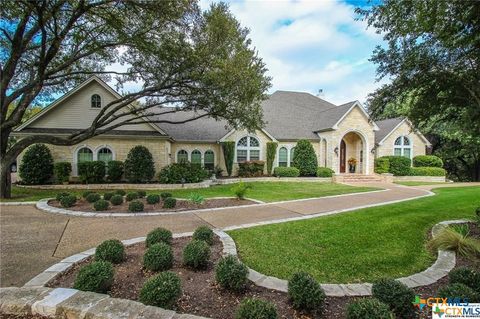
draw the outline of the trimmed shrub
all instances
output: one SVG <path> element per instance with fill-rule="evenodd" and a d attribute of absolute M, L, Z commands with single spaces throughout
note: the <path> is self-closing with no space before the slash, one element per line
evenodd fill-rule
<path fill-rule="evenodd" d="M 140 292 L 139 300 L 144 304 L 154 306 L 171 309 L 181 295 L 182 292 L 181 287 L 181 281 L 178 275 L 170 271 L 166 271 L 155 276 L 146 281 Z"/>
<path fill-rule="evenodd" d="M 275 167 L 274 170 L 274 175 L 280 177 L 298 177 L 300 174 L 300 172 L 298 168 L 294 167 Z"/>
<path fill-rule="evenodd" d="M 153 157 L 149 150 L 143 146 L 139 145 L 134 147 L 130 150 L 124 163 L 124 167 L 125 177 L 129 182 L 134 183 L 138 183 L 147 182 L 151 180 L 155 175 L 155 171 Z"/>
<path fill-rule="evenodd" d="M 65 192 L 61 192 L 56 195 L 56 200 L 60 202 L 62 198 L 67 196 L 71 195 L 71 193 Z"/>
<path fill-rule="evenodd" d="M 127 193 L 123 190 L 116 190 L 115 193 L 116 194 L 123 196 L 127 195 L 125 194 Z"/>
<path fill-rule="evenodd" d="M 435 167 L 442 168 L 443 166 L 443 161 L 439 157 L 432 155 L 418 155 L 413 158 L 413 166 L 416 167 Z"/>
<path fill-rule="evenodd" d="M 42 144 L 35 144 L 29 147 L 28 147 L 23 156 L 22 161 L 19 168 L 19 175 L 21 178 L 23 183 L 27 184 L 34 185 L 44 184 L 50 181 L 53 175 L 53 159 L 51 153 L 49 149 L 46 145 Z"/>
<path fill-rule="evenodd" d="M 238 176 L 241 177 L 258 177 L 263 175 L 265 164 L 265 162 L 260 160 L 256 160 L 254 161 L 247 161 L 239 163 L 238 164 Z"/>
<path fill-rule="evenodd" d="M 82 162 L 78 163 L 78 173 L 80 181 L 84 183 L 99 183 L 103 182 L 106 173 L 105 162 L 101 161 L 90 161 L 88 162 Z"/>
<path fill-rule="evenodd" d="M 195 231 L 192 238 L 195 240 L 202 240 L 206 242 L 207 244 L 212 245 L 214 242 L 214 232 L 209 227 L 205 226 L 199 226 Z"/>
<path fill-rule="evenodd" d="M 157 243 L 165 243 L 169 245 L 171 244 L 173 236 L 171 231 L 167 229 L 163 228 L 155 228 L 155 229 L 149 232 L 146 238 L 146 246 L 149 247 Z"/>
<path fill-rule="evenodd" d="M 80 269 L 76 278 L 74 284 L 73 288 L 84 291 L 88 291 L 100 293 L 106 293 L 110 288 L 113 282 L 114 272 L 113 266 L 110 262 L 102 261 L 96 261 L 85 266 Z"/>
<path fill-rule="evenodd" d="M 172 193 L 167 192 L 163 192 L 159 194 L 161 195 L 160 196 L 162 200 L 164 200 L 169 197 L 172 197 Z"/>
<path fill-rule="evenodd" d="M 459 283 L 464 284 L 475 290 L 478 293 L 480 293 L 480 272 L 466 267 L 460 267 L 449 272 L 449 279 L 450 283 Z"/>
<path fill-rule="evenodd" d="M 251 186 L 246 184 L 241 181 L 239 183 L 232 187 L 232 190 L 238 200 L 242 200 L 245 199 L 245 196 L 247 192 L 247 190 L 251 188 Z"/>
<path fill-rule="evenodd" d="M 54 164 L 54 175 L 57 182 L 58 183 L 65 183 L 69 181 L 70 176 L 72 169 L 71 163 L 69 162 L 58 162 Z"/>
<path fill-rule="evenodd" d="M 313 313 L 320 313 L 323 308 L 326 296 L 323 290 L 318 282 L 311 276 L 307 273 L 303 272 L 299 272 L 294 274 L 288 282 L 288 294 L 291 300 L 294 307 L 299 310 L 302 310 Z"/>
<path fill-rule="evenodd" d="M 125 248 L 122 242 L 116 239 L 111 239 L 103 242 L 96 248 L 95 253 L 95 260 L 103 261 L 107 261 L 113 263 L 118 263 L 122 262 L 125 258 Z"/>
<path fill-rule="evenodd" d="M 163 202 L 163 206 L 161 207 L 168 209 L 175 208 L 176 206 L 176 202 L 177 202 L 175 198 L 171 197 L 167 197 Z"/>
<path fill-rule="evenodd" d="M 437 167 L 411 167 L 409 175 L 414 176 L 444 176 L 447 174 L 446 173 L 445 169 Z"/>
<path fill-rule="evenodd" d="M 71 194 L 67 196 L 63 196 L 60 200 L 60 202 L 61 206 L 66 208 L 71 207 L 76 203 L 77 199 L 77 198 L 75 195 Z"/>
<path fill-rule="evenodd" d="M 151 194 L 146 197 L 146 201 L 147 203 L 152 205 L 157 204 L 160 202 L 160 196 L 157 194 Z"/>
<path fill-rule="evenodd" d="M 128 203 L 129 202 L 133 200 L 138 199 L 139 197 L 137 192 L 131 192 L 126 194 L 125 199 Z"/>
<path fill-rule="evenodd" d="M 86 191 L 82 193 L 82 198 L 86 199 L 88 195 L 94 193 L 94 191 L 89 191 L 91 190 L 87 191 Z"/>
<path fill-rule="evenodd" d="M 466 299 L 470 303 L 476 303 L 480 301 L 480 296 L 471 288 L 464 284 L 460 283 L 453 283 L 439 288 L 439 289 L 436 295 L 441 298 L 459 298 L 462 300 Z"/>
<path fill-rule="evenodd" d="M 316 176 L 319 177 L 332 177 L 334 173 L 334 171 L 333 170 L 327 167 L 318 167 L 316 172 Z"/>
<path fill-rule="evenodd" d="M 164 271 L 170 269 L 173 265 L 173 252 L 171 247 L 165 243 L 161 242 L 153 245 L 149 247 L 144 256 L 143 261 L 144 267 L 149 270 L 154 271 Z"/>
<path fill-rule="evenodd" d="M 209 261 L 210 255 L 210 250 L 209 246 L 205 241 L 199 240 L 191 240 L 185 247 L 183 251 L 183 263 L 187 266 L 196 269 L 203 269 L 207 267 Z"/>
<path fill-rule="evenodd" d="M 390 319 L 394 318 L 394 314 L 390 311 L 389 306 L 375 298 L 364 298 L 349 304 L 347 307 L 347 311 L 346 319 Z"/>
<path fill-rule="evenodd" d="M 144 210 L 144 206 L 143 202 L 142 202 L 138 200 L 134 200 L 129 203 L 128 210 L 130 212 L 142 212 Z"/>
<path fill-rule="evenodd" d="M 124 164 L 122 161 L 112 160 L 108 162 L 107 163 L 107 180 L 110 182 L 120 182 L 122 179 L 124 172 Z"/>
<path fill-rule="evenodd" d="M 245 298 L 240 304 L 236 312 L 235 319 L 277 319 L 277 314 L 276 309 L 274 304 L 270 302 L 258 299 L 252 298 Z"/>
<path fill-rule="evenodd" d="M 313 147 L 310 141 L 304 139 L 298 141 L 295 147 L 295 151 L 293 157 L 293 166 L 299 169 L 300 176 L 315 176 L 318 164 L 316 155 Z"/>
<path fill-rule="evenodd" d="M 222 149 L 225 161 L 225 164 L 228 176 L 231 176 L 232 174 L 234 158 L 235 150 L 235 143 L 236 142 L 232 141 L 221 142 L 222 148 Z"/>
<path fill-rule="evenodd" d="M 116 194 L 112 192 L 106 192 L 105 194 L 104 192 L 103 199 L 105 200 L 109 200 Z"/>
<path fill-rule="evenodd" d="M 408 176 L 410 173 L 411 165 L 411 161 L 409 158 L 402 156 L 387 156 L 390 165 L 389 172 L 390 173 L 396 176 Z"/>
<path fill-rule="evenodd" d="M 93 203 L 101 199 L 101 198 L 100 194 L 93 192 L 92 192 L 86 196 L 85 199 L 87 202 L 92 203 Z"/>
<path fill-rule="evenodd" d="M 391 279 L 382 279 L 372 284 L 372 296 L 388 305 L 397 318 L 402 318 L 407 319 L 414 318 L 416 313 L 415 309 L 412 303 L 415 298 L 415 292 L 399 281 Z"/>
<path fill-rule="evenodd" d="M 109 201 L 102 199 L 97 200 L 99 201 L 94 202 L 93 206 L 96 211 L 104 211 L 108 209 L 110 204 Z"/>
<path fill-rule="evenodd" d="M 248 268 L 242 263 L 233 255 L 229 255 L 225 257 L 222 257 L 216 267 L 216 280 L 222 288 L 234 291 L 240 291 L 244 289 L 248 281 Z"/>
<path fill-rule="evenodd" d="M 208 178 L 210 174 L 203 168 L 197 164 L 193 164 L 189 162 L 183 162 L 181 163 L 174 163 L 169 165 L 165 167 L 159 172 L 158 177 L 160 183 L 169 184 L 194 183 L 202 182 L 204 180 Z"/>
<path fill-rule="evenodd" d="M 276 142 L 267 142 L 267 162 L 266 160 L 267 168 L 267 173 L 268 175 L 272 174 L 273 163 L 274 163 L 277 151 L 278 143 Z"/>
<path fill-rule="evenodd" d="M 138 190 L 140 191 L 137 191 L 137 195 L 138 193 L 139 198 L 144 198 L 146 195 L 146 191 L 142 190 Z"/>
<path fill-rule="evenodd" d="M 110 203 L 115 206 L 120 205 L 123 203 L 123 197 L 120 195 L 115 195 L 110 198 Z"/>
<path fill-rule="evenodd" d="M 375 173 L 380 174 L 389 173 L 390 169 L 390 162 L 388 158 L 389 157 L 379 157 L 374 160 L 374 169 Z"/>

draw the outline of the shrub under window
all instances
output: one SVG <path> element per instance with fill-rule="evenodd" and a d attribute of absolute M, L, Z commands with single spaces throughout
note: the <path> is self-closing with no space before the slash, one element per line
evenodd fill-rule
<path fill-rule="evenodd" d="M 375 168 L 374 169 L 375 173 L 380 174 L 389 173 L 390 167 L 390 162 L 388 158 L 389 157 L 380 157 L 375 159 L 374 164 Z"/>
<path fill-rule="evenodd" d="M 239 167 L 238 172 L 238 176 L 243 177 L 258 177 L 263 175 L 265 164 L 265 162 L 260 160 L 254 160 L 252 161 L 247 161 L 239 163 L 238 164 Z"/>
<path fill-rule="evenodd" d="M 44 184 L 50 181 L 53 175 L 53 159 L 51 153 L 49 149 L 46 145 L 42 144 L 35 144 L 26 149 L 24 154 L 19 169 L 19 174 L 21 178 L 23 183 L 33 185 Z"/>
<path fill-rule="evenodd" d="M 327 167 L 318 167 L 317 169 L 316 176 L 319 177 L 324 177 L 324 178 L 328 177 L 332 177 L 334 173 L 335 172 L 331 169 Z"/>
<path fill-rule="evenodd" d="M 54 173 L 57 183 L 65 183 L 69 181 L 70 176 L 72 169 L 71 163 L 69 162 L 58 162 L 54 164 Z"/>
<path fill-rule="evenodd" d="M 87 161 L 83 162 L 78 162 L 78 173 L 80 180 L 85 183 L 99 183 L 103 182 L 106 173 L 105 162 L 101 161 Z"/>
<path fill-rule="evenodd" d="M 198 183 L 201 182 L 209 177 L 209 173 L 199 165 L 194 164 L 187 162 L 183 162 L 179 163 L 174 163 L 169 165 L 165 167 L 159 172 L 158 177 L 160 183 L 169 184 L 194 183 Z"/>
<path fill-rule="evenodd" d="M 447 174 L 446 173 L 445 169 L 437 167 L 411 167 L 409 175 L 414 176 L 444 176 Z"/>
<path fill-rule="evenodd" d="M 300 175 L 300 171 L 295 167 L 275 167 L 274 170 L 274 175 L 278 177 L 297 177 Z"/>
<path fill-rule="evenodd" d="M 110 182 L 120 182 L 122 179 L 124 172 L 124 164 L 122 161 L 112 160 L 107 162 L 107 175 L 108 173 L 107 180 Z"/>
<path fill-rule="evenodd" d="M 442 168 L 443 166 L 443 161 L 439 157 L 432 155 L 418 155 L 413 158 L 413 166 L 416 167 L 435 167 Z"/>

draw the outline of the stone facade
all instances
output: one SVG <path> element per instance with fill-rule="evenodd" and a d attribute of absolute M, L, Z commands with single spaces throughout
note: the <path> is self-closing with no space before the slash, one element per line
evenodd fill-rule
<path fill-rule="evenodd" d="M 412 157 L 419 155 L 426 155 L 426 143 L 417 132 L 413 131 L 411 126 L 405 120 L 399 127 L 392 131 L 390 135 L 386 137 L 376 149 L 376 155 L 377 157 L 393 155 L 394 153 L 394 143 L 396 139 L 400 136 L 405 136 L 409 138 L 411 142 L 412 150 Z"/>

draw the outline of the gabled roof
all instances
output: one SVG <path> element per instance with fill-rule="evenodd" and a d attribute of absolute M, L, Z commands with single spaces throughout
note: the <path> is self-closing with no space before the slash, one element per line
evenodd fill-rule
<path fill-rule="evenodd" d="M 376 122 L 377 126 L 379 127 L 379 131 L 376 132 L 375 137 L 375 144 L 381 145 L 386 138 L 389 136 L 403 123 L 405 122 L 411 127 L 412 131 L 418 135 L 427 145 L 431 145 L 431 144 L 422 133 L 417 130 L 415 130 L 411 122 L 407 118 L 403 117 L 398 117 L 377 121 Z"/>

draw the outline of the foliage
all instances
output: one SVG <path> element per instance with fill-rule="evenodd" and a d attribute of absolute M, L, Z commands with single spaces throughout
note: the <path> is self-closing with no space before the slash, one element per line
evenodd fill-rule
<path fill-rule="evenodd" d="M 325 293 L 318 282 L 309 274 L 304 272 L 296 272 L 288 282 L 288 293 L 293 305 L 296 309 L 314 313 L 321 313 L 322 309 L 323 309 L 326 296 Z"/>
<path fill-rule="evenodd" d="M 63 196 L 60 200 L 60 202 L 61 206 L 66 208 L 71 207 L 76 203 L 77 199 L 77 198 L 75 195 L 71 194 L 67 196 Z"/>
<path fill-rule="evenodd" d="M 334 173 L 334 172 L 331 168 L 325 167 L 318 167 L 316 172 L 316 176 L 319 177 L 332 177 Z"/>
<path fill-rule="evenodd" d="M 241 177 L 258 177 L 263 175 L 265 164 L 265 162 L 260 160 L 256 160 L 254 161 L 247 161 L 239 163 L 238 164 L 238 176 Z"/>
<path fill-rule="evenodd" d="M 89 190 L 82 193 L 82 198 L 86 199 L 87 198 L 89 194 L 96 193 L 93 191 Z"/>
<path fill-rule="evenodd" d="M 151 205 L 154 205 L 159 203 L 160 201 L 160 196 L 157 194 L 148 194 L 146 198 L 146 202 Z"/>
<path fill-rule="evenodd" d="M 141 212 L 144 210 L 144 206 L 143 202 L 142 202 L 138 200 L 134 200 L 130 202 L 128 206 L 128 211 L 131 212 Z"/>
<path fill-rule="evenodd" d="M 126 194 L 125 199 L 128 203 L 129 202 L 133 200 L 138 199 L 139 197 L 137 192 L 130 192 Z"/>
<path fill-rule="evenodd" d="M 108 209 L 110 204 L 109 201 L 102 199 L 98 199 L 100 200 L 95 201 L 93 205 L 94 209 L 97 211 L 104 211 Z"/>
<path fill-rule="evenodd" d="M 277 151 L 278 143 L 276 142 L 267 142 L 267 162 L 266 160 L 267 166 L 267 175 L 269 175 L 272 173 L 273 163 L 274 163 Z"/>
<path fill-rule="evenodd" d="M 439 157 L 432 155 L 418 155 L 413 158 L 413 166 L 416 167 L 437 167 L 442 168 L 443 166 L 443 162 Z"/>
<path fill-rule="evenodd" d="M 200 226 L 194 231 L 192 239 L 197 240 L 201 240 L 205 241 L 208 245 L 213 245 L 214 241 L 214 234 L 212 230 L 212 229 L 207 226 Z"/>
<path fill-rule="evenodd" d="M 380 157 L 375 159 L 374 164 L 375 168 L 374 169 L 375 173 L 380 174 L 389 173 L 390 169 L 390 162 L 388 157 Z"/>
<path fill-rule="evenodd" d="M 395 317 L 388 307 L 389 306 L 375 298 L 363 298 L 359 300 L 348 304 L 347 308 L 347 312 L 346 319 L 392 319 Z"/>
<path fill-rule="evenodd" d="M 397 280 L 389 279 L 381 279 L 373 283 L 372 290 L 372 296 L 388 305 L 397 318 L 409 319 L 415 317 L 415 310 L 412 303 L 415 298 L 415 294 L 413 290 Z"/>
<path fill-rule="evenodd" d="M 189 197 L 188 195 L 188 200 L 192 203 L 198 205 L 202 205 L 205 201 L 205 197 L 198 193 L 190 193 Z"/>
<path fill-rule="evenodd" d="M 110 262 L 104 261 L 95 261 L 79 269 L 79 271 L 77 276 L 75 280 L 73 288 L 84 291 L 88 291 L 100 293 L 106 293 L 110 288 L 113 282 L 114 272 L 113 266 Z"/>
<path fill-rule="evenodd" d="M 125 248 L 122 242 L 116 239 L 111 239 L 102 242 L 95 250 L 95 260 L 103 261 L 107 261 L 116 264 L 122 262 L 125 258 Z"/>
<path fill-rule="evenodd" d="M 92 203 L 93 203 L 101 199 L 101 195 L 95 192 L 92 192 L 88 194 L 85 198 L 87 202 Z"/>
<path fill-rule="evenodd" d="M 137 193 L 139 198 L 143 198 L 147 195 L 146 191 L 142 190 L 138 190 Z"/>
<path fill-rule="evenodd" d="M 145 268 L 152 271 L 164 271 L 170 269 L 173 265 L 173 251 L 171 247 L 167 244 L 163 242 L 159 242 L 161 243 L 156 243 L 149 247 L 146 252 L 143 259 L 143 263 Z"/>
<path fill-rule="evenodd" d="M 238 200 L 242 200 L 245 199 L 245 196 L 247 192 L 251 187 L 251 185 L 246 184 L 242 181 L 241 181 L 232 187 L 232 191 L 235 195 Z"/>
<path fill-rule="evenodd" d="M 185 247 L 183 251 L 183 264 L 194 269 L 203 269 L 207 267 L 209 261 L 210 255 L 210 250 L 209 246 L 205 241 L 201 240 L 191 240 Z"/>
<path fill-rule="evenodd" d="M 476 292 L 480 294 L 480 271 L 470 268 L 464 267 L 461 267 L 451 270 L 448 276 L 449 276 L 449 283 L 457 283 L 464 284 L 475 290 Z"/>
<path fill-rule="evenodd" d="M 145 146 L 137 145 L 131 149 L 127 155 L 126 159 L 124 163 L 124 169 L 125 177 L 129 182 L 134 183 L 142 183 L 149 182 L 154 177 L 155 173 L 154 162 L 153 157 L 149 150 Z"/>
<path fill-rule="evenodd" d="M 21 178 L 23 183 L 31 185 L 35 185 L 44 184 L 50 181 L 53 175 L 53 159 L 51 153 L 49 149 L 46 145 L 42 144 L 34 144 L 27 149 L 22 157 L 22 161 L 19 168 L 19 174 Z"/>
<path fill-rule="evenodd" d="M 107 180 L 110 182 L 115 182 L 113 183 L 119 182 L 121 181 L 124 173 L 124 163 L 121 161 L 116 160 L 112 160 L 107 162 L 107 175 L 108 173 Z"/>
<path fill-rule="evenodd" d="M 148 233 L 146 240 L 146 246 L 149 247 L 157 243 L 165 243 L 169 245 L 171 244 L 173 236 L 171 231 L 167 229 L 159 227 L 160 228 L 156 228 Z"/>
<path fill-rule="evenodd" d="M 402 156 L 385 156 L 377 159 L 378 162 L 378 160 L 383 161 L 388 160 L 389 170 L 388 172 L 396 176 L 407 176 L 410 174 L 411 168 L 411 161 L 409 158 Z M 386 164 L 384 164 L 385 168 Z"/>
<path fill-rule="evenodd" d="M 225 164 L 227 171 L 228 176 L 231 176 L 232 174 L 234 158 L 235 150 L 235 142 L 231 141 L 226 141 L 221 143 L 224 157 L 225 161 Z"/>
<path fill-rule="evenodd" d="M 477 207 L 475 211 L 475 213 L 477 221 L 477 226 L 480 227 L 480 207 Z"/>
<path fill-rule="evenodd" d="M 163 192 L 159 194 L 161 195 L 160 196 L 162 200 L 164 200 L 169 197 L 172 197 L 172 193 L 168 192 Z"/>
<path fill-rule="evenodd" d="M 443 286 L 438 289 L 437 296 L 441 298 L 460 298 L 460 300 L 468 300 L 469 303 L 476 303 L 480 302 L 480 295 L 467 285 L 460 283 L 455 283 Z"/>
<path fill-rule="evenodd" d="M 170 271 L 165 271 L 147 280 L 141 289 L 139 299 L 143 304 L 171 309 L 181 295 L 182 292 L 181 287 L 181 281 L 178 275 Z"/>
<path fill-rule="evenodd" d="M 248 268 L 242 263 L 233 255 L 227 255 L 229 256 L 222 257 L 218 263 L 215 270 L 216 274 L 216 280 L 222 288 L 234 291 L 240 291 L 244 289 L 248 281 Z"/>
<path fill-rule="evenodd" d="M 447 174 L 446 173 L 445 169 L 437 167 L 412 167 L 411 166 L 409 175 L 412 176 L 444 176 Z"/>
<path fill-rule="evenodd" d="M 216 165 L 214 168 L 212 173 L 214 174 L 216 178 L 220 178 L 222 176 L 223 170 L 220 166 Z"/>
<path fill-rule="evenodd" d="M 105 194 L 104 192 L 103 198 L 104 200 L 108 200 L 108 201 L 116 194 L 113 192 L 106 192 Z"/>
<path fill-rule="evenodd" d="M 275 319 L 278 317 L 277 314 L 276 309 L 274 304 L 268 301 L 252 298 L 245 298 L 240 304 L 237 310 L 235 315 L 235 319 Z"/>
<path fill-rule="evenodd" d="M 450 250 L 454 251 L 460 255 L 470 259 L 474 259 L 480 257 L 480 240 L 473 238 L 469 236 L 468 232 L 463 232 L 451 226 L 447 226 L 438 232 L 428 243 L 428 247 L 434 251 L 441 250 Z"/>
<path fill-rule="evenodd" d="M 300 173 L 300 176 L 315 176 L 318 164 L 316 155 L 313 147 L 310 141 L 303 139 L 305 140 L 299 140 L 296 145 L 294 154 L 293 159 L 293 166 L 299 169 Z"/>
<path fill-rule="evenodd" d="M 160 183 L 169 184 L 196 183 L 201 182 L 209 177 L 209 173 L 203 168 L 199 165 L 193 164 L 189 162 L 184 162 L 180 163 L 174 163 L 169 165 L 165 167 L 159 172 L 158 177 Z"/>
<path fill-rule="evenodd" d="M 56 162 L 54 165 L 54 172 L 55 180 L 59 183 L 64 183 L 69 181 L 70 175 L 72 170 L 71 163 L 69 162 Z"/>
<path fill-rule="evenodd" d="M 110 203 L 115 206 L 121 205 L 123 202 L 123 196 L 117 194 L 117 195 L 112 196 L 110 199 Z"/>
<path fill-rule="evenodd" d="M 124 196 L 126 195 L 126 192 L 124 190 L 118 189 L 120 190 L 116 190 L 115 193 L 119 195 Z"/>
<path fill-rule="evenodd" d="M 298 177 L 300 173 L 297 167 L 275 167 L 274 170 L 274 175 L 278 177 Z"/>
<path fill-rule="evenodd" d="M 99 183 L 103 182 L 106 173 L 105 162 L 101 161 L 89 161 L 87 162 L 82 162 L 78 163 L 78 174 L 81 182 L 86 183 Z"/>
<path fill-rule="evenodd" d="M 171 197 L 168 197 L 163 200 L 163 204 L 162 207 L 167 209 L 171 209 L 176 207 L 177 200 L 175 198 Z"/>
<path fill-rule="evenodd" d="M 67 196 L 71 195 L 71 193 L 65 192 L 59 192 L 61 193 L 57 193 L 56 197 L 55 197 L 57 201 L 59 201 L 60 202 L 62 198 Z"/>

